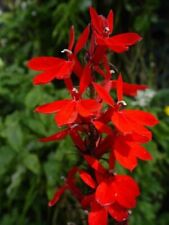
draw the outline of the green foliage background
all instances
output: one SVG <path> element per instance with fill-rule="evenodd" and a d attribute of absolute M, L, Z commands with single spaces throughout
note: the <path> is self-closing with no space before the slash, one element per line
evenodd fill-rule
<path fill-rule="evenodd" d="M 168 174 L 169 162 L 169 116 L 164 112 L 164 108 L 169 105 L 169 74 L 167 70 L 169 63 L 168 55 L 169 51 L 168 39 L 169 31 L 169 2 L 165 0 L 123 0 L 119 1 L 115 0 L 96 1 L 86 0 L 43 0 L 5 0 L 0 2 L 0 125 L 0 225 L 58 225 L 71 224 L 84 225 L 86 216 L 69 192 L 65 194 L 57 206 L 53 208 L 48 208 L 47 203 L 52 196 L 56 187 L 62 183 L 67 171 L 77 160 L 76 151 L 69 138 L 61 142 L 45 144 L 38 142 L 38 138 L 53 134 L 56 130 L 52 117 L 39 115 L 33 112 L 35 106 L 56 99 L 64 98 L 66 94 L 62 82 L 56 82 L 52 85 L 33 87 L 31 81 L 34 74 L 25 67 L 28 59 L 40 55 L 60 55 L 60 51 L 67 46 L 69 26 L 74 23 L 77 37 L 89 20 L 88 6 L 92 4 L 97 8 L 100 13 L 106 14 L 111 7 L 115 12 L 115 32 L 136 31 L 144 37 L 143 41 L 129 52 L 122 55 L 112 56 L 112 61 L 125 75 L 127 80 L 131 82 L 145 83 L 155 90 L 155 95 L 144 107 L 138 99 L 127 99 L 131 104 L 135 103 L 138 107 L 155 112 L 160 120 L 160 124 L 153 129 L 154 135 L 153 141 L 147 146 L 154 158 L 153 162 L 144 163 L 140 162 L 140 166 L 134 171 L 134 175 L 140 184 L 142 190 L 142 194 L 138 202 L 138 207 L 134 210 L 130 221 L 130 225 L 169 225 L 169 219 L 169 178 Z"/>

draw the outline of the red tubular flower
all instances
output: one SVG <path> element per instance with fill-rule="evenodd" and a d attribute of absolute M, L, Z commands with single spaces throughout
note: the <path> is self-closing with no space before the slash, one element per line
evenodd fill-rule
<path fill-rule="evenodd" d="M 78 170 L 78 168 L 77 167 L 73 167 L 68 173 L 67 179 L 65 181 L 64 185 L 58 189 L 55 193 L 53 199 L 49 201 L 48 206 L 50 206 L 50 207 L 56 204 L 60 199 L 62 195 L 65 191 L 66 190 L 70 190 L 74 196 L 78 199 L 79 199 L 79 202 L 82 198 L 82 194 L 80 190 L 75 184 L 75 179 L 74 177 Z"/>
<path fill-rule="evenodd" d="M 71 61 L 66 61 L 66 60 L 55 57 L 49 57 L 51 56 L 46 57 L 39 57 L 31 59 L 28 63 L 28 67 L 36 71 L 44 71 L 35 77 L 33 82 L 35 85 L 40 84 L 45 84 L 50 82 L 54 79 L 65 79 L 69 78 L 73 69 L 74 65 L 75 64 Z"/>
<path fill-rule="evenodd" d="M 67 52 L 68 60 L 65 60 L 60 58 L 47 56 L 48 57 L 42 56 L 44 57 L 36 57 L 30 60 L 27 65 L 30 69 L 37 71 L 42 71 L 42 73 L 41 73 L 34 78 L 33 82 L 35 85 L 48 83 L 55 79 L 66 79 L 70 78 L 72 72 L 76 72 L 75 73 L 78 77 L 80 76 L 82 71 L 82 67 L 76 56 L 81 49 L 83 48 L 87 41 L 89 34 L 89 27 L 88 25 L 84 31 L 83 31 L 76 44 L 75 47 L 74 53 L 73 54 L 72 50 L 74 43 L 74 29 L 75 28 L 71 27 L 70 32 L 70 39 L 68 47 L 68 49 L 64 49 L 63 52 Z"/>
<path fill-rule="evenodd" d="M 121 53 L 126 51 L 130 48 L 129 47 L 135 44 L 142 39 L 141 36 L 140 36 L 136 33 L 128 32 L 130 33 L 119 34 L 112 37 L 109 37 L 109 36 L 113 31 L 113 22 L 114 24 L 113 17 L 113 13 L 111 10 L 109 13 L 107 17 L 108 18 L 98 15 L 95 9 L 91 7 L 90 10 L 91 19 L 92 27 L 95 32 L 95 35 L 97 43 L 100 46 L 104 46 L 108 48 L 117 53 Z"/>
<path fill-rule="evenodd" d="M 123 83 L 121 75 L 120 75 L 117 82 L 117 97 L 118 101 L 115 105 L 114 101 L 110 95 L 101 85 L 94 83 L 94 85 L 95 89 L 102 100 L 112 107 L 111 111 L 112 115 L 111 119 L 115 127 L 124 134 L 137 133 L 135 134 L 142 135 L 143 137 L 147 137 L 150 141 L 151 137 L 151 132 L 144 126 L 152 126 L 157 125 L 158 121 L 153 115 L 148 112 L 146 112 L 139 110 L 131 110 L 121 109 L 123 108 L 121 107 L 126 105 L 125 101 L 123 101 Z"/>
<path fill-rule="evenodd" d="M 95 189 L 95 193 L 86 198 L 83 199 L 82 204 L 84 206 L 90 205 L 91 209 L 88 219 L 90 225 L 97 225 L 100 218 L 100 222 L 99 224 L 103 225 L 107 225 L 107 221 L 108 213 L 112 217 L 119 222 L 126 220 L 128 217 L 128 210 L 135 207 L 136 203 L 136 199 L 140 193 L 137 183 L 130 177 L 126 175 L 117 175 L 110 172 L 103 168 L 98 160 L 90 156 L 84 156 L 85 160 L 86 160 L 90 167 L 94 169 L 96 178 L 96 181 L 87 173 L 83 171 L 80 171 L 80 177 L 90 188 Z"/>
<path fill-rule="evenodd" d="M 99 35 L 105 37 L 103 36 L 107 36 L 113 32 L 113 27 L 114 23 L 113 19 L 114 17 L 113 12 L 114 11 L 110 10 L 108 15 L 106 19 L 104 16 L 100 15 L 97 14 L 96 10 L 92 7 L 90 7 L 90 10 L 91 22 L 93 30 L 99 34 Z"/>
<path fill-rule="evenodd" d="M 117 80 L 113 80 L 112 68 L 118 71 L 115 66 L 110 63 L 107 54 L 107 50 L 110 49 L 118 54 L 127 51 L 130 47 L 142 39 L 137 33 L 127 33 L 110 36 L 113 31 L 114 21 L 114 15 L 111 9 L 107 17 L 98 15 L 95 9 L 90 7 L 91 22 L 80 35 L 75 45 L 75 40 L 74 27 L 70 27 L 68 49 L 64 49 L 61 53 L 66 53 L 66 59 L 50 56 L 33 58 L 28 63 L 28 67 L 40 73 L 35 77 L 33 82 L 35 85 L 42 84 L 46 84 L 56 79 L 62 79 L 64 82 L 70 94 L 71 98 L 59 100 L 39 106 L 34 111 L 45 114 L 55 114 L 55 121 L 58 126 L 64 126 L 64 128 L 52 135 L 39 140 L 45 142 L 62 140 L 68 135 L 70 136 L 81 157 L 86 161 L 91 173 L 85 171 L 74 166 L 69 172 L 64 184 L 55 193 L 53 199 L 49 202 L 49 206 L 55 205 L 66 190 L 70 190 L 75 197 L 79 200 L 83 208 L 90 208 L 88 219 L 88 225 L 108 225 L 108 216 L 110 216 L 119 224 L 127 225 L 130 210 L 136 206 L 136 202 L 140 192 L 139 188 L 134 179 L 127 175 L 117 174 L 115 172 L 116 161 L 126 169 L 132 171 L 138 164 L 138 159 L 145 160 L 152 160 L 150 153 L 142 145 L 151 140 L 152 134 L 147 127 L 156 125 L 158 121 L 152 114 L 136 109 L 125 109 L 127 105 L 122 95 L 135 96 L 138 90 L 144 90 L 148 87 L 144 85 L 130 84 L 123 81 L 121 74 L 119 75 Z M 83 196 L 76 184 L 75 175 L 78 171 L 81 179 L 90 189 L 90 194 Z M 109 169 L 105 169 L 99 161 L 106 153 Z M 87 49 L 82 62 L 77 57 L 79 53 L 86 45 Z M 116 90 L 117 101 L 111 97 L 110 93 L 112 89 Z M 102 75 L 102 84 L 97 83 L 97 75 Z M 72 79 L 72 73 L 76 75 L 78 84 L 74 85 L 74 79 Z M 87 43 L 90 37 L 89 46 Z"/>
<path fill-rule="evenodd" d="M 60 126 L 73 123 L 77 120 L 78 116 L 79 115 L 83 117 L 88 117 L 94 115 L 100 108 L 100 104 L 93 99 L 80 99 L 79 95 L 77 90 L 75 90 L 73 94 L 74 94 L 74 99 L 59 100 L 54 102 L 50 103 L 37 107 L 35 111 L 41 113 L 48 114 L 52 113 L 56 113 L 55 120 L 58 125 L 59 126 Z"/>
<path fill-rule="evenodd" d="M 114 153 L 116 160 L 124 167 L 132 171 L 137 165 L 137 159 L 146 160 L 151 160 L 152 158 L 149 152 L 141 145 L 137 142 L 131 141 L 131 139 L 126 136 L 120 135 L 119 135 L 113 140 L 115 140 L 113 145 L 112 146 L 112 150 Z"/>

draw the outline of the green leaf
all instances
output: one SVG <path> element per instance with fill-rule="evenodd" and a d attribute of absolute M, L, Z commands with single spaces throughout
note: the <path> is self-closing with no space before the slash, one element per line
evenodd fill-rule
<path fill-rule="evenodd" d="M 23 145 L 23 132 L 18 122 L 18 121 L 13 120 L 16 118 L 12 116 L 8 116 L 5 122 L 5 124 L 6 126 L 4 130 L 4 136 L 9 144 L 11 148 L 17 152 L 18 152 L 22 149 Z"/>
<path fill-rule="evenodd" d="M 13 151 L 7 146 L 3 146 L 2 148 L 1 146 L 0 153 L 0 176 L 2 176 L 8 169 L 8 167 L 12 161 L 12 160 L 15 155 L 14 151 Z"/>
<path fill-rule="evenodd" d="M 35 174 L 39 174 L 40 172 L 40 163 L 38 158 L 36 154 L 30 153 L 26 153 L 28 154 L 25 154 L 23 159 L 23 163 L 27 169 L 28 169 Z"/>

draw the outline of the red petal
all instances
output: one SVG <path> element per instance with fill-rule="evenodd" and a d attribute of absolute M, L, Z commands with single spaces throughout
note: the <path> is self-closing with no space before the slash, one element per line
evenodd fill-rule
<path fill-rule="evenodd" d="M 123 99 L 123 82 L 121 74 L 120 74 L 117 80 L 117 97 L 118 101 L 122 101 Z"/>
<path fill-rule="evenodd" d="M 80 101 L 84 108 L 85 107 L 87 109 L 89 110 L 87 111 L 94 112 L 95 112 L 99 110 L 101 106 L 102 105 L 95 100 L 91 99 L 84 99 Z"/>
<path fill-rule="evenodd" d="M 36 57 L 28 61 L 28 62 L 27 66 L 31 69 L 39 71 L 42 71 L 51 69 L 51 67 L 56 67 L 59 63 L 59 65 L 63 63 L 64 62 L 66 61 L 60 58 L 47 56 L 48 57 L 43 56 L 41 57 Z"/>
<path fill-rule="evenodd" d="M 121 53 L 128 50 L 129 46 L 136 44 L 136 43 L 142 39 L 137 33 L 125 33 L 123 34 L 119 34 L 109 38 L 103 39 L 104 38 L 99 38 L 97 39 L 97 43 L 100 45 L 105 45 L 112 50 L 118 53 Z"/>
<path fill-rule="evenodd" d="M 111 128 L 102 122 L 98 121 L 94 121 L 92 122 L 97 130 L 101 133 L 106 133 L 108 135 L 113 135 L 113 132 Z"/>
<path fill-rule="evenodd" d="M 133 196 L 137 196 L 141 193 L 140 192 L 138 185 L 135 180 L 131 177 L 127 175 L 115 175 L 116 182 L 118 182 L 118 187 L 124 187 L 129 191 L 131 191 Z"/>
<path fill-rule="evenodd" d="M 56 204 L 59 200 L 61 196 L 65 191 L 67 189 L 67 185 L 63 185 L 65 186 L 60 187 L 56 192 L 54 195 L 53 199 L 50 201 L 49 200 L 48 206 L 50 207 Z"/>
<path fill-rule="evenodd" d="M 64 79 L 64 82 L 66 87 L 71 95 L 72 95 L 73 86 L 73 82 L 72 82 L 71 78 L 66 78 L 68 79 Z"/>
<path fill-rule="evenodd" d="M 78 78 L 80 78 L 83 72 L 83 68 L 81 64 L 75 55 L 73 55 L 73 60 L 74 64 L 73 71 Z"/>
<path fill-rule="evenodd" d="M 107 18 L 108 23 L 110 31 L 111 34 L 113 31 L 114 26 L 113 28 L 114 25 L 114 17 L 113 12 L 114 11 L 110 10 L 108 15 Z"/>
<path fill-rule="evenodd" d="M 62 110 L 59 111 L 55 117 L 55 121 L 57 122 L 58 126 L 61 126 L 67 124 L 73 123 L 76 119 L 78 114 L 76 108 L 76 102 L 74 101 L 72 101 L 70 102 L 63 107 L 62 106 Z"/>
<path fill-rule="evenodd" d="M 93 85 L 100 98 L 109 105 L 111 106 L 114 105 L 114 101 L 107 91 L 100 85 L 96 83 L 93 82 Z"/>
<path fill-rule="evenodd" d="M 117 188 L 116 193 L 117 193 L 116 198 L 117 202 L 121 205 L 126 208 L 134 208 L 136 205 L 136 197 L 140 194 L 138 186 L 134 180 L 130 177 L 126 175 L 116 175 L 115 178 L 116 179 L 115 183 Z"/>
<path fill-rule="evenodd" d="M 69 129 L 65 129 L 65 130 L 60 131 L 48 137 L 42 138 L 41 137 L 40 141 L 43 142 L 55 141 L 63 139 L 64 137 L 68 135 L 69 131 Z"/>
<path fill-rule="evenodd" d="M 97 37 L 97 44 L 100 46 L 106 46 L 106 47 L 111 49 L 113 51 L 117 53 L 122 53 L 128 50 L 129 47 L 125 45 L 112 43 L 111 39 L 109 38 L 103 38 Z"/>
<path fill-rule="evenodd" d="M 89 99 L 83 99 L 85 100 L 80 100 L 77 105 L 77 109 L 79 114 L 84 117 L 87 117 L 93 115 L 97 110 L 98 112 L 98 108 L 99 110 L 101 105 L 97 102 L 95 100 Z"/>
<path fill-rule="evenodd" d="M 74 63 L 70 61 L 65 61 L 49 69 L 45 70 L 44 71 L 44 72 L 38 75 L 33 79 L 33 83 L 36 85 L 40 84 L 44 84 L 48 83 L 54 79 L 65 79 L 69 78 L 73 69 L 74 65 Z"/>
<path fill-rule="evenodd" d="M 127 155 L 120 154 L 117 150 L 116 148 L 115 150 L 115 156 L 117 161 L 125 168 L 130 170 L 131 172 L 137 165 L 137 160 L 136 156 L 130 153 Z"/>
<path fill-rule="evenodd" d="M 148 86 L 144 85 L 133 84 L 125 83 L 124 81 L 123 86 L 123 91 L 125 95 L 132 96 L 136 96 L 137 95 L 137 91 L 142 90 L 144 90 L 148 88 Z"/>
<path fill-rule="evenodd" d="M 108 179 L 101 182 L 98 186 L 96 190 L 95 196 L 96 200 L 99 204 L 103 206 L 107 206 L 115 202 L 116 198 L 115 196 L 116 190 L 116 186 L 115 188 L 113 177 L 110 180 L 108 177 Z"/>
<path fill-rule="evenodd" d="M 83 106 L 83 103 L 82 105 L 80 100 L 77 105 L 77 110 L 79 114 L 83 117 L 87 117 L 92 115 L 94 113 L 88 110 L 88 109 Z"/>
<path fill-rule="evenodd" d="M 69 42 L 68 49 L 71 50 L 72 50 L 74 43 L 75 36 L 74 38 L 75 35 L 74 32 L 75 34 L 74 27 L 75 26 L 71 26 L 69 33 Z"/>
<path fill-rule="evenodd" d="M 79 38 L 77 42 L 75 47 L 74 52 L 75 55 L 78 54 L 78 53 L 85 45 L 88 39 L 90 30 L 89 26 L 87 26 L 79 37 Z"/>
<path fill-rule="evenodd" d="M 138 119 L 136 122 L 135 117 L 134 110 L 130 110 L 133 111 L 133 115 L 132 113 L 129 117 L 126 109 L 121 111 L 115 111 L 112 116 L 112 118 L 111 118 L 113 123 L 116 127 L 118 129 L 123 133 L 126 134 L 134 132 L 134 133 L 139 134 L 146 137 L 150 138 L 151 136 L 151 132 L 146 129 L 142 124 L 138 123 Z"/>
<path fill-rule="evenodd" d="M 103 31 L 102 23 L 100 19 L 100 16 L 97 14 L 96 10 L 92 7 L 90 7 L 90 11 L 91 21 L 93 27 L 98 33 L 102 33 Z"/>
<path fill-rule="evenodd" d="M 105 174 L 106 172 L 106 171 L 99 161 L 93 157 L 86 155 L 84 157 L 87 162 L 89 165 L 91 167 L 96 171 L 100 173 Z"/>
<path fill-rule="evenodd" d="M 119 34 L 114 36 L 110 38 L 109 38 L 112 42 L 113 44 L 113 42 L 118 44 L 119 43 L 123 45 L 130 46 L 136 44 L 137 42 L 142 40 L 142 37 L 140 36 L 136 33 L 129 32 L 127 33 Z"/>
<path fill-rule="evenodd" d="M 140 159 L 145 160 L 152 160 L 152 157 L 150 153 L 142 146 L 136 143 L 131 143 L 130 145 L 132 146 L 134 154 Z"/>
<path fill-rule="evenodd" d="M 113 217 L 116 221 L 121 222 L 127 219 L 128 217 L 128 210 L 116 203 L 114 204 L 113 204 L 107 208 L 108 211 L 112 218 Z"/>
<path fill-rule="evenodd" d="M 146 112 L 139 110 L 126 110 L 125 115 L 126 113 L 126 115 L 129 119 L 138 123 L 141 124 L 148 126 L 153 126 L 157 124 L 158 124 L 159 121 L 157 120 L 155 116 L 148 112 Z"/>
<path fill-rule="evenodd" d="M 62 65 L 58 70 L 59 71 L 53 71 L 57 74 L 55 74 L 56 79 L 64 79 L 69 78 L 73 69 L 74 65 L 75 64 L 71 61 L 65 61 Z"/>
<path fill-rule="evenodd" d="M 80 79 L 79 93 L 81 96 L 86 89 L 91 83 L 92 79 L 91 74 L 91 68 L 89 64 L 87 64 L 83 70 L 83 71 L 82 75 Z"/>
<path fill-rule="evenodd" d="M 68 100 L 64 99 L 66 100 L 61 100 L 55 101 L 51 103 L 49 103 L 39 106 L 35 109 L 35 112 L 42 113 L 46 114 L 55 113 L 61 110 L 62 107 L 66 107 L 64 106 L 66 105 L 72 100 Z"/>
<path fill-rule="evenodd" d="M 132 97 L 137 95 L 137 91 L 142 90 L 144 90 L 148 88 L 149 87 L 145 85 L 131 84 L 124 82 L 123 83 L 123 94 L 127 96 L 132 96 Z M 111 80 L 112 89 L 116 89 L 117 81 L 118 80 L 113 80 L 112 82 Z"/>
<path fill-rule="evenodd" d="M 107 211 L 96 202 L 92 202 L 91 207 L 91 211 L 88 216 L 88 224 L 91 225 L 107 225 L 107 221 L 108 223 L 107 218 L 108 220 L 107 215 Z"/>
<path fill-rule="evenodd" d="M 123 136 L 118 136 L 120 137 L 117 137 L 112 150 L 113 151 L 118 162 L 124 167 L 130 170 L 131 172 L 137 165 L 137 160 L 136 156 L 134 152 L 134 149 L 130 147 L 131 146 L 127 144 L 123 138 Z"/>
<path fill-rule="evenodd" d="M 48 72 L 44 72 L 38 75 L 34 78 L 33 79 L 33 84 L 35 85 L 39 85 L 48 83 L 55 79 L 55 73 L 52 71 L 46 71 Z"/>
<path fill-rule="evenodd" d="M 143 136 L 140 134 L 134 133 L 125 135 L 124 137 L 126 140 L 127 141 L 137 142 L 144 143 L 148 142 L 152 139 L 152 135 L 151 132 L 146 133 L 149 134 L 147 136 Z"/>
<path fill-rule="evenodd" d="M 86 172 L 82 170 L 78 173 L 80 173 L 80 178 L 90 187 L 94 189 L 96 186 L 96 184 L 94 180 L 91 176 L 89 176 L 91 175 Z"/>

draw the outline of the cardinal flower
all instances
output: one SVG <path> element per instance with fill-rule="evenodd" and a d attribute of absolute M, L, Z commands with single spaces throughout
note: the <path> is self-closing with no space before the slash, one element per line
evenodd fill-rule
<path fill-rule="evenodd" d="M 151 137 L 151 132 L 145 127 L 148 126 L 153 126 L 157 124 L 158 120 L 153 115 L 148 112 L 146 112 L 139 110 L 132 110 L 122 109 L 127 105 L 126 103 L 123 99 L 123 83 L 122 76 L 120 75 L 117 82 L 117 103 L 114 102 L 114 101 L 108 92 L 100 85 L 96 83 L 93 83 L 95 89 L 98 94 L 102 100 L 110 106 L 111 106 L 111 114 L 112 114 L 111 118 L 112 122 L 117 129 L 124 134 L 126 134 L 135 133 L 143 136 L 148 138 L 150 141 Z"/>
<path fill-rule="evenodd" d="M 75 28 L 71 27 L 70 32 L 70 39 L 68 47 L 68 49 L 65 49 L 61 52 L 66 52 L 67 54 L 68 59 L 66 60 L 61 58 L 48 56 L 36 57 L 30 60 L 27 65 L 31 69 L 37 71 L 42 71 L 41 73 L 34 78 L 33 82 L 35 85 L 48 83 L 55 79 L 69 79 L 73 71 L 79 78 L 82 72 L 82 67 L 79 61 L 76 56 L 78 53 L 84 46 L 85 45 L 89 35 L 89 26 L 87 26 L 80 36 L 75 46 L 74 51 L 72 53 L 72 49 L 74 45 L 74 29 Z"/>
<path fill-rule="evenodd" d="M 75 179 L 74 177 L 78 170 L 78 168 L 77 167 L 73 167 L 73 168 L 69 170 L 68 175 L 63 185 L 59 188 L 57 190 L 54 195 L 54 197 L 50 200 L 48 204 L 50 207 L 56 204 L 60 199 L 62 195 L 66 190 L 70 190 L 74 196 L 78 199 L 79 199 L 79 202 L 82 198 L 82 194 L 78 187 L 75 184 Z"/>
<path fill-rule="evenodd" d="M 72 99 L 68 99 L 60 100 L 40 106 L 35 109 L 36 112 L 47 114 L 55 113 L 55 120 L 58 125 L 59 126 L 75 123 L 75 122 L 80 114 L 81 117 L 89 117 L 93 115 L 100 109 L 100 105 L 96 100 L 92 99 L 81 99 L 79 94 L 78 90 L 74 88 L 72 91 L 73 98 Z"/>
<path fill-rule="evenodd" d="M 114 16 L 112 11 L 111 9 L 107 17 L 108 18 L 103 17 L 102 15 L 98 15 L 95 9 L 91 7 L 90 9 L 91 21 L 92 27 L 95 33 L 96 40 L 98 45 L 107 47 L 108 48 L 117 53 L 121 53 L 126 51 L 130 48 L 129 47 L 135 44 L 143 38 L 136 33 L 130 32 L 128 33 L 118 34 L 111 37 L 108 36 L 113 32 Z"/>
<path fill-rule="evenodd" d="M 132 171 L 137 165 L 138 163 L 138 159 L 145 160 L 151 160 L 152 158 L 152 157 L 148 151 L 143 147 L 141 143 L 138 142 L 138 140 L 133 140 L 135 139 L 134 134 L 128 135 L 124 135 L 120 134 L 115 137 L 113 145 L 111 150 L 115 157 L 115 158 L 123 167 L 128 169 Z"/>
<path fill-rule="evenodd" d="M 129 209 L 136 207 L 136 199 L 140 193 L 137 183 L 129 176 L 125 175 L 118 175 L 106 170 L 100 163 L 98 160 L 90 156 L 84 156 L 85 159 L 89 165 L 95 172 L 95 176 L 96 180 L 91 177 L 91 175 L 84 171 L 80 171 L 80 176 L 83 181 L 91 188 L 92 188 L 94 193 L 84 198 L 82 202 L 83 207 L 90 206 L 91 208 L 88 218 L 89 225 L 107 225 L 108 214 L 116 220 L 116 221 L 121 222 L 128 219 L 129 213 Z"/>

